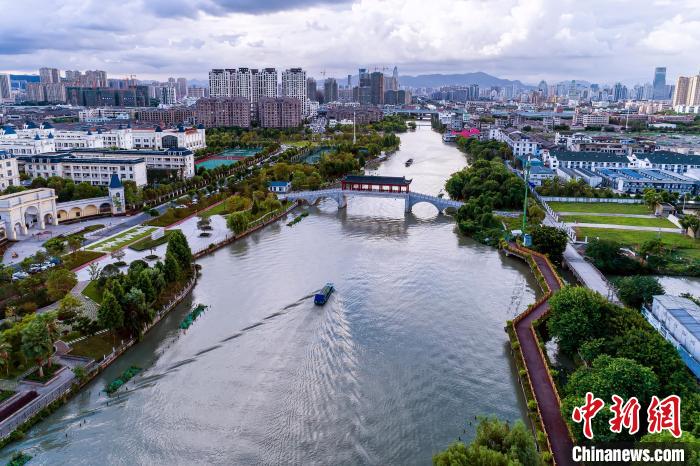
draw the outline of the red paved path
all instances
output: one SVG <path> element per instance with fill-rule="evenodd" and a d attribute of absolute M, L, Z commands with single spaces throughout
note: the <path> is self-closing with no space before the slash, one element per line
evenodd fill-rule
<path fill-rule="evenodd" d="M 562 416 L 557 396 L 548 376 L 547 366 L 538 349 L 538 344 L 531 330 L 533 322 L 546 313 L 549 308 L 548 302 L 544 302 L 531 311 L 528 315 L 515 324 L 515 328 L 521 347 L 525 363 L 529 372 L 533 390 L 539 406 L 544 426 L 550 440 L 553 455 L 557 466 L 563 466 L 576 465 L 571 456 L 573 444 L 569 436 L 567 426 Z M 547 261 L 540 256 L 532 255 L 551 290 L 556 291 L 560 288 L 559 283 L 554 272 Z"/>

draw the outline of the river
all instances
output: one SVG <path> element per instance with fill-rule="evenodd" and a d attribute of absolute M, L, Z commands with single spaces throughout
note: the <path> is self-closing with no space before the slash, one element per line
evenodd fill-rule
<path fill-rule="evenodd" d="M 352 198 L 341 212 L 331 200 L 309 209 L 310 215 L 292 228 L 280 222 L 200 260 L 202 275 L 190 298 L 82 392 L 30 431 L 25 439 L 5 449 L 4 458 L 20 448 L 35 457 L 31 464 L 336 464 L 430 464 L 431 456 L 455 440 L 472 438 L 476 415 L 495 415 L 508 420 L 522 419 L 525 413 L 504 330 L 505 322 L 534 301 L 536 284 L 526 265 L 456 234 L 454 222 L 426 203 L 415 206 L 412 214 L 403 214 L 403 200 Z M 411 189 L 428 195 L 440 192 L 448 175 L 466 165 L 464 155 L 427 127 L 401 135 L 401 149 L 373 173 L 412 177 Z M 146 369 L 115 398 L 98 393 L 106 384 L 132 363 Z M 176 327 L 193 302 L 212 306 L 185 334 Z M 329 280 L 338 288 L 324 308 L 313 306 L 311 294 Z M 416 162 L 405 168 L 408 157 Z"/>

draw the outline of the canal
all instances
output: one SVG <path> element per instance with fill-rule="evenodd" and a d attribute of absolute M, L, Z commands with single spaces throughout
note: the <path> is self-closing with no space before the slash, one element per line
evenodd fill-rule
<path fill-rule="evenodd" d="M 504 323 L 534 301 L 536 283 L 525 265 L 455 234 L 455 223 L 428 204 L 416 205 L 412 214 L 403 214 L 403 200 L 350 198 L 347 209 L 340 212 L 332 200 L 310 208 L 310 215 L 291 228 L 281 222 L 200 260 L 203 274 L 191 297 L 135 347 L 65 406 L 29 431 L 27 438 L 4 449 L 3 459 L 19 448 L 34 456 L 33 464 L 348 464 L 429 464 L 433 454 L 459 438 L 472 438 L 476 415 L 495 415 L 508 420 L 523 419 L 524 406 L 508 351 Z M 466 165 L 464 155 L 425 126 L 401 136 L 401 148 L 373 173 L 412 177 L 411 190 L 438 195 L 448 175 Z M 116 398 L 98 392 L 106 384 L 131 364 L 145 368 Z M 212 306 L 185 334 L 176 327 L 193 302 Z M 338 288 L 324 308 L 313 306 L 312 293 L 331 280 Z M 407 158 L 414 158 L 413 166 L 405 167 Z"/>

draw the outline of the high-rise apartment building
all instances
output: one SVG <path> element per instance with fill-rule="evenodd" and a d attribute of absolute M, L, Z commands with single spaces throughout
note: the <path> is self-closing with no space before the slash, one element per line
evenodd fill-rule
<path fill-rule="evenodd" d="M 195 104 L 194 117 L 197 124 L 201 124 L 207 127 L 235 127 L 250 128 L 250 104 L 247 99 L 240 97 L 211 97 L 199 99 Z"/>
<path fill-rule="evenodd" d="M 187 79 L 183 77 L 179 77 L 176 81 L 176 86 L 177 96 L 178 102 L 186 97 L 187 97 Z"/>
<path fill-rule="evenodd" d="M 311 100 L 316 100 L 317 84 L 316 80 L 310 77 L 306 79 L 306 87 L 307 91 L 306 94 L 308 99 Z"/>
<path fill-rule="evenodd" d="M 300 68 L 291 68 L 286 70 L 282 74 L 282 96 L 287 97 L 292 97 L 298 99 L 302 104 L 302 115 L 307 117 L 309 109 L 306 84 L 306 72 Z"/>
<path fill-rule="evenodd" d="M 669 97 L 667 96 L 666 79 L 666 67 L 655 67 L 653 86 L 653 100 L 663 100 Z"/>
<path fill-rule="evenodd" d="M 40 77 L 40 82 L 43 84 L 49 84 L 56 83 L 60 82 L 60 77 L 59 70 L 55 68 L 42 67 L 39 71 Z"/>
<path fill-rule="evenodd" d="M 688 98 L 688 94 L 690 83 L 691 78 L 683 76 L 679 76 L 677 79 L 672 100 L 672 104 L 674 107 L 678 105 L 687 105 Z"/>
<path fill-rule="evenodd" d="M 0 74 L 0 103 L 11 102 L 12 100 L 10 74 Z"/>
<path fill-rule="evenodd" d="M 209 73 L 209 92 L 211 97 L 229 97 L 233 95 L 233 90 L 231 82 L 236 70 L 232 69 L 212 69 Z"/>
<path fill-rule="evenodd" d="M 677 80 L 673 95 L 672 106 L 695 106 L 700 105 L 700 74 L 689 77 L 679 76 Z"/>
<path fill-rule="evenodd" d="M 188 86 L 187 91 L 187 97 L 199 99 L 199 98 L 203 98 L 208 96 L 207 89 L 203 87 L 193 86 Z"/>
<path fill-rule="evenodd" d="M 302 106 L 299 99 L 292 97 L 281 97 L 277 98 L 267 97 L 261 97 L 258 103 L 258 113 L 260 126 L 264 128 L 277 128 L 298 127 L 302 121 Z"/>
<path fill-rule="evenodd" d="M 326 103 L 331 102 L 336 102 L 339 100 L 338 91 L 338 84 L 335 78 L 328 78 L 324 80 L 324 100 Z"/>
<path fill-rule="evenodd" d="M 176 86 L 171 85 L 161 87 L 160 92 L 160 103 L 166 105 L 174 105 L 177 101 L 177 91 Z"/>

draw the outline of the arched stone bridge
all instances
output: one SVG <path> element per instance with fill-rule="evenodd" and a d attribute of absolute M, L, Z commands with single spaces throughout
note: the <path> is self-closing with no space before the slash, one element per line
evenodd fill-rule
<path fill-rule="evenodd" d="M 284 194 L 280 194 L 278 198 L 293 201 L 302 200 L 309 204 L 314 204 L 323 198 L 327 198 L 335 200 L 339 208 L 344 208 L 347 204 L 347 198 L 350 196 L 375 197 L 397 199 L 403 199 L 405 204 L 405 211 L 409 213 L 414 205 L 425 202 L 431 204 L 436 207 L 441 214 L 448 208 L 452 208 L 457 209 L 463 205 L 462 202 L 414 192 L 393 192 L 362 190 L 355 190 L 336 188 L 323 190 L 292 192 Z"/>

